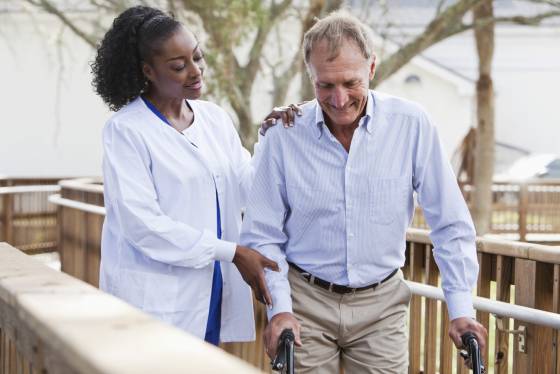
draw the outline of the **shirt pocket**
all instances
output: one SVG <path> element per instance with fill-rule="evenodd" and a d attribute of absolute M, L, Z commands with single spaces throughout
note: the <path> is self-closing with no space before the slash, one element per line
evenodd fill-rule
<path fill-rule="evenodd" d="M 396 178 L 377 178 L 369 180 L 369 210 L 371 221 L 376 224 L 380 224 L 387 225 L 392 223 L 398 217 L 405 215 L 408 191 L 410 187 L 410 178 L 406 177 L 398 177 Z"/>

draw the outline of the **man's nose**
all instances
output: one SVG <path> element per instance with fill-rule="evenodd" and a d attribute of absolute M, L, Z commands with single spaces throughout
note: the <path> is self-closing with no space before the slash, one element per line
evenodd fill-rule
<path fill-rule="evenodd" d="M 339 87 L 335 88 L 332 96 L 331 97 L 331 105 L 337 109 L 341 109 L 345 106 L 348 101 L 348 95 L 346 91 L 343 87 Z"/>

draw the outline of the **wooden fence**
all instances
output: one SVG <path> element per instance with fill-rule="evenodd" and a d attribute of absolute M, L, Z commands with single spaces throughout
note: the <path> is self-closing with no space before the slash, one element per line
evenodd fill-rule
<path fill-rule="evenodd" d="M 492 188 L 492 205 L 491 233 L 499 234 L 513 240 L 546 243 L 560 243 L 560 180 L 532 180 L 521 183 L 514 183 L 496 182 Z M 418 206 L 412 226 L 416 228 L 428 228 L 421 210 Z M 472 196 L 474 196 L 472 185 L 462 184 L 461 188 L 467 202 L 471 205 Z"/>
<path fill-rule="evenodd" d="M 56 216 L 57 212 L 56 207 L 48 203 L 47 197 L 56 192 L 56 185 L 60 178 L 0 178 L 0 241 L 5 241 L 29 253 L 35 253 L 56 250 Z M 52 186 L 51 190 L 47 186 Z"/>
<path fill-rule="evenodd" d="M 557 313 L 560 307 L 560 249 L 556 247 L 500 240 L 478 239 L 477 246 L 480 265 L 480 274 L 477 290 L 479 296 Z M 556 373 L 560 374 L 560 356 L 557 347 L 559 335 L 557 330 L 488 315 L 487 313 L 478 313 L 478 319 L 488 328 L 490 340 L 487 356 L 490 360 L 490 373 Z M 411 302 L 409 323 L 410 345 L 410 374 L 466 373 L 447 335 L 448 321 L 445 307 L 440 301 L 414 296 Z M 102 214 L 66 207 L 59 207 L 62 270 L 97 286 L 97 277 Z M 436 286 L 440 284 L 439 272 L 435 264 L 428 232 L 424 230 L 410 229 L 407 234 L 407 259 L 404 269 L 405 277 L 410 280 Z M 266 323 L 265 309 L 255 302 L 257 330 L 257 341 L 253 343 L 229 344 L 224 348 L 265 371 L 269 371 L 269 362 L 264 353 L 261 333 Z M 99 207 L 102 203 L 102 188 L 98 185 L 80 183 L 72 185 L 62 183 L 61 195 L 79 202 L 87 202 Z M 507 329 L 525 332 L 510 334 Z"/>
<path fill-rule="evenodd" d="M 258 373 L 259 371 L 240 360 L 192 336 L 165 324 L 71 276 L 52 270 L 5 243 L 0 243 L 0 374 L 36 374 L 59 373 L 95 374 L 212 373 Z"/>
<path fill-rule="evenodd" d="M 477 238 L 477 246 L 480 271 L 476 293 L 482 297 L 555 313 L 560 312 L 560 248 L 536 244 Z M 489 330 L 489 343 L 486 355 L 489 359 L 489 365 L 493 373 L 560 373 L 560 357 L 557 345 L 560 331 L 552 329 L 477 312 L 477 319 Z M 463 367 L 457 365 L 457 353 L 447 337 L 448 318 L 443 304 L 434 300 L 413 296 L 410 308 L 410 373 L 468 373 Z M 407 259 L 404 272 L 407 279 L 417 282 L 438 286 L 441 281 L 432 253 L 432 247 L 427 230 L 409 229 L 407 235 Z M 412 316 L 424 316 L 416 319 Z M 511 329 L 514 333 L 505 331 Z"/>

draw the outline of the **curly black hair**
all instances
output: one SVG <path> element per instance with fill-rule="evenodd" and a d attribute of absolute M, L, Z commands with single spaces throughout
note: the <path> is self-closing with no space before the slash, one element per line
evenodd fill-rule
<path fill-rule="evenodd" d="M 158 47 L 180 27 L 181 23 L 174 19 L 172 15 L 168 15 L 157 9 L 144 6 L 135 6 L 124 11 L 114 20 L 112 26 L 105 35 L 98 48 L 96 57 L 91 66 L 93 77 L 92 86 L 111 110 L 116 111 L 138 97 L 146 87 L 147 81 L 142 71 L 142 62 L 150 62 L 151 58 L 158 52 Z"/>

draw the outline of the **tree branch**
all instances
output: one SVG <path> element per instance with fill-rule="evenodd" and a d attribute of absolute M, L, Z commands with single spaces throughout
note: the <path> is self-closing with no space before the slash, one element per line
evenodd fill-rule
<path fill-rule="evenodd" d="M 47 12 L 57 17 L 64 24 L 68 27 L 79 37 L 89 45 L 94 48 L 96 47 L 96 40 L 91 36 L 87 34 L 82 30 L 75 25 L 62 11 L 55 7 L 52 3 L 47 0 L 25 0 L 29 3 L 35 6 L 43 9 Z"/>
<path fill-rule="evenodd" d="M 483 27 L 491 23 L 506 23 L 533 26 L 539 25 L 542 21 L 546 19 L 560 16 L 560 10 L 553 10 L 532 16 L 523 16 L 493 17 L 480 19 L 468 24 L 462 23 L 461 20 L 464 15 L 481 1 L 478 0 L 474 1 L 461 1 L 454 6 L 450 7 L 428 25 L 424 32 L 410 42 L 406 44 L 379 64 L 375 79 L 372 85 L 373 88 L 398 70 L 416 56 L 431 46 L 444 39 L 471 29 Z M 457 7 L 453 12 L 448 13 L 449 9 L 453 7 Z"/>
<path fill-rule="evenodd" d="M 257 74 L 261 67 L 261 60 L 262 52 L 266 42 L 268 35 L 280 16 L 282 16 L 287 9 L 292 4 L 292 0 L 283 0 L 281 3 L 277 4 L 273 2 L 270 7 L 267 19 L 262 22 L 260 26 L 250 51 L 248 64 L 243 69 L 239 69 L 239 73 L 243 76 L 242 84 L 245 86 L 242 90 L 249 93 Z"/>
<path fill-rule="evenodd" d="M 461 21 L 464 15 L 483 0 L 461 0 L 443 11 L 429 24 L 423 32 L 411 41 L 403 46 L 397 51 L 383 61 L 378 65 L 376 75 L 372 85 L 374 87 L 380 83 L 407 63 L 415 56 L 422 52 L 430 46 L 443 39 L 445 35 L 452 33 L 454 34 L 456 29 L 461 26 Z"/>

